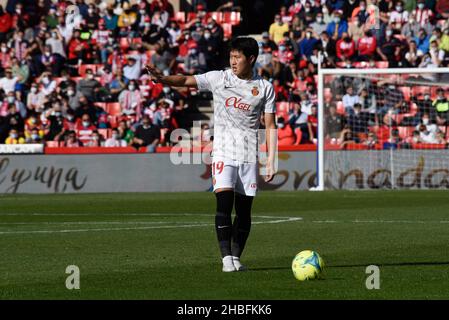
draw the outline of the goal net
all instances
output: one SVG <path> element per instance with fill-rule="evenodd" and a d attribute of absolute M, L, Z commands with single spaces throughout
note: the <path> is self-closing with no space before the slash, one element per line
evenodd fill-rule
<path fill-rule="evenodd" d="M 323 69 L 319 71 L 318 97 L 319 101 L 318 166 L 318 190 L 341 189 L 449 189 L 449 152 L 448 148 L 449 134 L 449 71 L 444 69 Z"/>

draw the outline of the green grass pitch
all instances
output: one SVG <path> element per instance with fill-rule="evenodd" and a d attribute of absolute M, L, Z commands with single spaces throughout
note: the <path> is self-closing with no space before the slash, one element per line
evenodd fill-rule
<path fill-rule="evenodd" d="M 209 193 L 96 194 L 87 195 L 0 195 L 0 299 L 445 299 L 449 298 L 449 193 L 445 191 L 374 191 L 370 192 L 260 192 L 255 201 L 253 211 L 253 228 L 241 261 L 251 269 L 247 272 L 223 274 L 221 270 L 221 263 L 213 225 L 215 206 L 214 195 Z M 326 264 L 324 279 L 305 282 L 295 281 L 291 269 L 291 262 L 296 253 L 305 249 L 312 249 L 320 253 Z M 380 266 L 380 290 L 368 290 L 365 286 L 367 266 L 372 264 Z M 77 265 L 80 270 L 80 290 L 68 290 L 65 286 L 66 275 L 65 270 L 68 265 Z"/>

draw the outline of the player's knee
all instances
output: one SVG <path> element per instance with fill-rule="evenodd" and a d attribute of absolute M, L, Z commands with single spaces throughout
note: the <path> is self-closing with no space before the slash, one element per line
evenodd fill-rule
<path fill-rule="evenodd" d="M 234 201 L 234 191 L 230 190 L 226 190 L 228 191 L 224 191 L 216 193 L 217 207 L 217 214 L 220 213 L 224 215 L 228 215 L 230 216 L 232 212 Z"/>

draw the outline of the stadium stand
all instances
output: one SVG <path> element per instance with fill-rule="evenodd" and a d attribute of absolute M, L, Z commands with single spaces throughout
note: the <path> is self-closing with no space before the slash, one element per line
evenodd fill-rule
<path fill-rule="evenodd" d="M 66 9 L 73 2 L 61 0 L 49 2 L 35 2 L 17 1 L 15 5 L 0 8 L 0 101 L 0 143 L 27 141 L 24 126 L 31 117 L 37 117 L 40 137 L 48 148 L 65 145 L 70 134 L 83 132 L 83 115 L 88 114 L 91 121 L 85 127 L 94 128 L 107 140 L 111 135 L 111 129 L 118 127 L 123 120 L 132 132 L 139 126 L 143 115 L 148 115 L 161 132 L 160 146 L 170 146 L 169 133 L 177 127 L 189 129 L 193 120 L 204 117 L 194 115 L 194 110 L 211 97 L 193 90 L 169 89 L 151 82 L 143 68 L 144 64 L 152 64 L 167 74 L 188 73 L 185 62 L 197 64 L 202 55 L 207 63 L 202 72 L 227 67 L 226 46 L 245 16 L 242 12 L 207 8 L 201 3 L 190 12 L 175 11 L 168 0 L 118 1 L 97 1 L 97 5 L 77 0 L 80 16 L 68 17 Z M 364 2 L 283 0 L 272 24 L 266 26 L 267 32 L 256 36 L 259 41 L 259 55 L 255 68 L 257 73 L 273 83 L 277 89 L 277 116 L 285 118 L 288 126 L 296 104 L 301 106 L 301 112 L 310 117 L 311 105 L 317 105 L 317 78 L 318 62 L 324 68 L 369 68 L 438 67 L 447 66 L 449 62 L 449 29 L 445 1 L 407 1 L 378 1 L 380 15 L 378 24 L 373 24 L 373 8 Z M 394 116 L 401 139 L 410 139 L 423 113 L 417 105 L 427 93 L 434 102 L 437 96 L 437 88 L 423 85 L 398 86 L 409 109 Z M 127 105 L 139 104 L 136 113 L 124 113 L 118 99 L 131 80 L 136 80 L 140 93 L 138 101 L 127 100 Z M 340 93 L 330 86 L 324 89 L 325 106 L 335 105 L 338 114 L 348 118 Z M 295 135 L 294 144 L 314 144 L 303 132 L 292 126 Z M 379 133 L 380 119 L 369 127 L 370 132 Z M 447 124 L 440 121 L 439 128 L 447 136 Z M 17 132 L 22 139 L 9 139 L 12 131 Z M 159 102 L 162 98 L 169 103 L 163 107 Z M 347 150 L 364 147 L 346 145 Z M 23 11 L 19 13 L 14 6 L 23 6 Z M 398 12 L 397 3 L 404 4 Z M 376 110 L 383 108 L 379 101 Z"/>

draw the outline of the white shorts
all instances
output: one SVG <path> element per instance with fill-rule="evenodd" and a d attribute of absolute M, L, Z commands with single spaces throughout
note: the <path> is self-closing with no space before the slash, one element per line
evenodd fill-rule
<path fill-rule="evenodd" d="M 232 188 L 234 191 L 247 196 L 255 196 L 257 191 L 258 163 L 243 163 L 238 161 L 222 158 L 213 158 L 212 167 L 212 172 L 213 190 L 224 188 Z"/>

